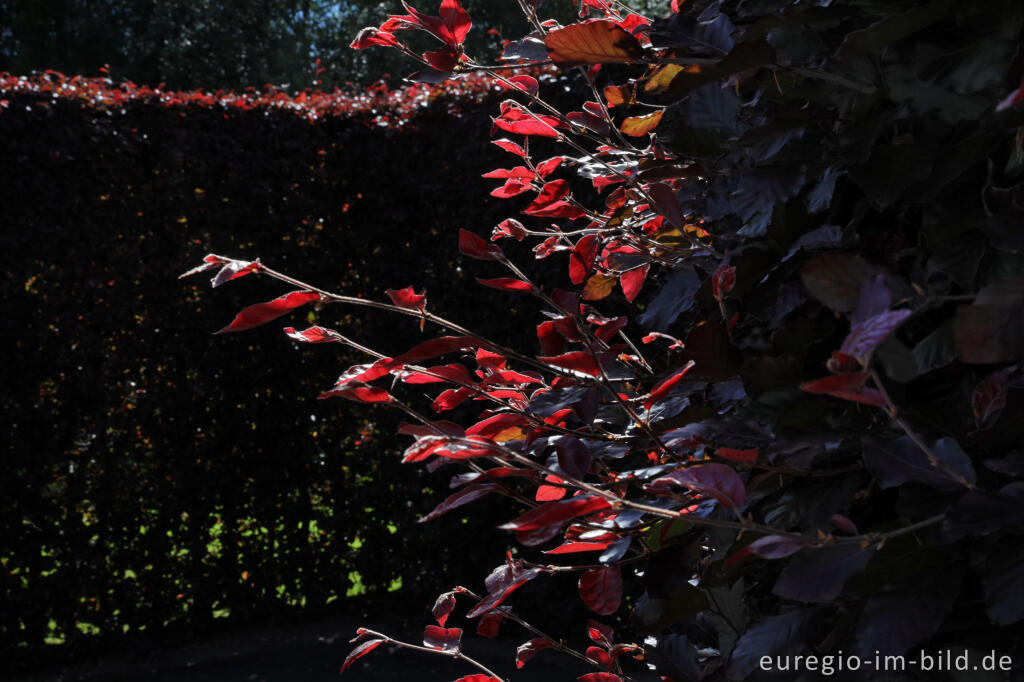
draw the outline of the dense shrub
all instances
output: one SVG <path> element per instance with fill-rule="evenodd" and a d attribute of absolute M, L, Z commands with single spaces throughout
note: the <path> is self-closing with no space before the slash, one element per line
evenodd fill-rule
<path fill-rule="evenodd" d="M 431 603 L 434 587 L 425 570 L 470 580 L 475 573 L 457 559 L 471 550 L 501 552 L 501 538 L 442 545 L 440 529 L 426 527 L 424 533 L 394 532 L 427 512 L 448 479 L 399 466 L 393 455 L 395 420 L 364 408 L 312 400 L 316 387 L 332 381 L 347 356 L 286 347 L 274 333 L 227 340 L 209 335 L 238 303 L 208 302 L 193 288 L 168 287 L 186 263 L 211 250 L 275 254 L 270 260 L 300 269 L 337 288 L 378 296 L 413 273 L 432 288 L 466 278 L 453 251 L 452 224 L 484 226 L 502 215 L 465 201 L 490 188 L 475 167 L 496 163 L 502 153 L 485 140 L 493 88 L 484 82 L 357 94 L 177 93 L 50 74 L 40 78 L 0 78 L 0 207 L 5 276 L 3 430 L 7 435 L 0 486 L 3 597 L 0 601 L 0 639 L 5 665 L 64 661 L 110 648 L 136 651 L 250 623 L 322 613 L 364 613 L 367 595 L 398 619 Z M 397 350 L 418 328 L 350 311 L 343 327 Z M 475 159 L 440 172 L 424 148 L 449 158 Z M 246 282 L 236 301 L 269 291 L 261 282 Z M 438 295 L 431 304 L 454 309 L 460 301 Z M 468 529 L 494 525 L 496 518 L 467 521 Z M 504 322 L 494 319 L 491 332 L 506 335 Z"/>
<path fill-rule="evenodd" d="M 606 0 L 580 2 L 582 22 L 564 27 L 536 16 L 536 2 L 521 2 L 536 31 L 505 49 L 505 63 L 552 61 L 590 81 L 577 112 L 547 105 L 530 78 L 510 78 L 462 53 L 470 19 L 455 0 L 444 0 L 437 18 L 411 9 L 359 34 L 353 47 L 395 46 L 422 64 L 416 79 L 441 79 L 484 70 L 511 90 L 491 130 L 522 137 L 501 142 L 516 166 L 489 174 L 504 183 L 495 196 L 529 196 L 523 221 L 504 221 L 491 236 L 503 245 L 539 236 L 538 257 L 568 257 L 570 281 L 582 290 L 552 290 L 522 273 L 498 245 L 462 230 L 459 245 L 491 287 L 540 299 L 550 317 L 537 328 L 542 353 L 503 343 L 435 314 L 414 288 L 392 291 L 379 307 L 447 329 L 398 355 L 366 349 L 371 360 L 348 371 L 328 394 L 403 410 L 412 420 L 404 461 L 466 466 L 435 515 L 487 497 L 508 496 L 522 513 L 504 525 L 521 545 L 491 572 L 482 591 L 457 587 L 439 597 L 421 649 L 460 657 L 461 628 L 447 627 L 459 599 L 488 635 L 506 619 L 519 628 L 531 600 L 512 593 L 544 576 L 563 585 L 565 604 L 578 602 L 616 626 L 579 622 L 569 647 L 541 621 L 527 627 L 519 664 L 544 647 L 570 652 L 601 670 L 579 679 L 604 682 L 645 675 L 644 663 L 674 680 L 763 678 L 762 656 L 829 655 L 830 666 L 945 649 L 982 666 L 984 653 L 1021 665 L 1024 580 L 1021 431 L 1024 422 L 1021 227 L 1023 91 L 1018 39 L 1024 13 L 1019 3 L 710 1 L 672 2 L 673 16 L 652 22 Z M 199 269 L 212 269 L 219 280 L 257 273 L 288 282 L 295 292 L 243 310 L 226 331 L 242 331 L 311 302 L 354 303 L 255 263 L 210 255 Z M 442 383 L 431 407 L 440 414 L 474 397 L 491 408 L 461 424 L 427 416 L 401 384 Z M 620 292 L 643 307 L 635 322 L 649 350 L 617 334 L 627 319 L 597 312 Z M 287 333 L 307 342 L 355 345 L 346 332 L 317 326 Z M 345 668 L 392 638 L 363 630 Z M 434 35 L 439 49 L 421 55 L 401 42 L 411 29 Z M 532 142 L 555 139 L 566 156 L 547 159 Z M 596 200 L 581 187 L 606 192 Z"/>

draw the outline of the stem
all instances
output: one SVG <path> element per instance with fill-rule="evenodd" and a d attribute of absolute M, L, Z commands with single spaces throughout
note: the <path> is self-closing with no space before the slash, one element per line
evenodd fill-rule
<path fill-rule="evenodd" d="M 389 643 L 413 650 L 446 656 L 464 661 L 474 666 L 489 676 L 499 680 L 504 679 L 481 663 L 458 650 L 452 651 L 446 651 L 425 646 L 417 645 L 397 640 L 386 635 L 369 629 L 364 629 L 363 632 L 367 635 L 379 638 Z"/>

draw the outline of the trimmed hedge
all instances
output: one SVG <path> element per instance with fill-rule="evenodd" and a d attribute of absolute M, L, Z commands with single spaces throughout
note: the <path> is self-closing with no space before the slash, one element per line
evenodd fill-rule
<path fill-rule="evenodd" d="M 459 225 L 484 229 L 505 216 L 501 202 L 482 202 L 491 184 L 478 175 L 505 159 L 486 139 L 494 92 L 479 81 L 449 89 L 421 86 L 396 94 L 382 89 L 356 97 L 322 95 L 163 93 L 133 86 L 52 75 L 38 80 L 0 76 L 0 210 L 5 258 L 3 335 L 8 342 L 1 421 L 8 441 L 0 483 L 3 600 L 0 609 L 1 655 L 18 666 L 65 662 L 111 649 L 140 651 L 259 621 L 366 610 L 370 601 L 345 597 L 366 591 L 383 618 L 419 612 L 432 601 L 438 570 L 450 584 L 475 579 L 480 570 L 462 560 L 475 555 L 501 556 L 503 543 L 461 532 L 462 543 L 438 542 L 446 524 L 430 524 L 414 533 L 394 532 L 432 509 L 448 480 L 397 464 L 396 418 L 338 401 L 314 399 L 354 357 L 321 348 L 298 348 L 273 326 L 259 333 L 211 339 L 210 319 L 228 323 L 243 301 L 276 296 L 276 288 L 255 278 L 215 301 L 200 293 L 202 280 L 182 286 L 175 277 L 207 252 L 270 256 L 279 267 L 321 253 L 299 269 L 324 286 L 383 299 L 384 288 L 427 287 L 433 306 L 458 318 L 452 299 L 471 310 L 494 296 L 478 286 L 456 286 L 464 277 L 453 241 Z M 354 314 L 339 320 L 331 308 L 326 320 L 377 347 L 402 348 L 421 332 L 415 322 Z M 510 338 L 500 319 L 472 321 L 497 338 L 528 346 L 533 338 Z M 437 159 L 473 159 L 436 176 Z M 461 523 L 490 528 L 500 519 L 475 516 Z"/>

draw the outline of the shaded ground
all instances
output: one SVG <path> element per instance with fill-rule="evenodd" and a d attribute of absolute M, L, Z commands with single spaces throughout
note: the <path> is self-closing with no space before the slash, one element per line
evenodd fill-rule
<path fill-rule="evenodd" d="M 358 626 L 348 622 L 336 621 L 291 630 L 264 630 L 162 653 L 141 662 L 128 658 L 102 661 L 48 676 L 16 678 L 16 682 L 256 682 L 407 682 L 449 682 L 480 671 L 466 663 L 449 660 L 444 657 L 383 646 L 357 662 L 340 678 L 338 673 L 342 662 L 353 645 L 348 643 Z M 514 660 L 517 640 L 489 640 L 468 634 L 463 650 L 497 673 L 514 681 L 558 682 L 575 679 L 578 674 L 594 671 L 565 656 L 550 652 L 542 652 L 521 670 L 515 671 Z M 383 626 L 375 629 L 412 643 L 421 643 L 422 632 L 395 633 Z"/>

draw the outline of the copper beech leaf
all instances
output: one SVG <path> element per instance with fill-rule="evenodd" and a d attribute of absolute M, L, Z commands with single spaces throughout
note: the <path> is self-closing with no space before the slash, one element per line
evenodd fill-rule
<path fill-rule="evenodd" d="M 582 299 L 589 301 L 593 301 L 602 300 L 612 293 L 618 280 L 614 275 L 595 274 L 590 277 L 587 280 L 582 293 Z"/>
<path fill-rule="evenodd" d="M 364 642 L 351 651 L 344 661 L 339 674 L 345 672 L 354 662 L 372 651 L 386 640 L 380 639 L 372 639 Z"/>
<path fill-rule="evenodd" d="M 448 618 L 456 606 L 455 591 L 450 591 L 439 595 L 432 609 L 432 614 L 435 618 L 440 626 L 444 626 Z"/>
<path fill-rule="evenodd" d="M 460 229 L 459 234 L 459 249 L 462 254 L 475 259 L 482 260 L 499 260 L 504 257 L 498 245 L 490 244 L 476 234 L 464 229 Z"/>
<path fill-rule="evenodd" d="M 551 526 L 560 525 L 573 518 L 587 515 L 610 508 L 611 504 L 606 498 L 589 495 L 580 495 L 567 500 L 552 502 L 542 505 L 499 527 L 508 530 L 535 530 Z"/>
<path fill-rule="evenodd" d="M 589 570 L 581 576 L 579 584 L 580 595 L 583 601 L 591 610 L 600 615 L 611 615 L 618 611 L 622 598 L 623 583 L 621 569 L 618 565 Z"/>
<path fill-rule="evenodd" d="M 987 375 L 976 387 L 972 396 L 972 407 L 976 425 L 980 428 L 994 415 L 1001 411 L 1007 405 L 1008 389 L 1008 379 L 1011 372 L 1011 368 L 1006 368 Z"/>
<path fill-rule="evenodd" d="M 419 522 L 425 522 L 433 520 L 452 510 L 481 498 L 494 492 L 500 492 L 501 488 L 497 485 L 493 483 L 485 483 L 481 484 L 473 484 L 465 487 L 447 498 L 428 514 L 420 519 Z"/>
<path fill-rule="evenodd" d="M 723 504 L 736 508 L 742 507 L 746 501 L 746 493 L 743 481 L 731 467 L 718 463 L 708 463 L 677 470 L 665 476 L 656 479 L 650 484 L 653 489 L 666 488 L 672 485 L 687 487 L 693 491 L 710 495 Z"/>
<path fill-rule="evenodd" d="M 320 300 L 320 294 L 312 291 L 298 290 L 281 296 L 271 301 L 252 305 L 242 310 L 229 325 L 215 333 L 236 332 L 254 328 L 286 314 L 294 309 L 311 302 Z"/>
<path fill-rule="evenodd" d="M 455 652 L 460 651 L 462 631 L 460 628 L 454 628 L 448 629 L 440 626 L 430 625 L 425 628 L 423 641 L 425 646 L 447 652 Z"/>
<path fill-rule="evenodd" d="M 317 326 L 313 326 L 301 331 L 297 331 L 291 327 L 284 328 L 284 332 L 293 339 L 307 343 L 322 343 L 337 342 L 341 341 L 340 334 L 334 330 L 324 328 Z"/>
<path fill-rule="evenodd" d="M 503 682 L 498 678 L 481 673 L 460 677 L 454 682 Z"/>
<path fill-rule="evenodd" d="M 538 359 L 549 364 L 562 368 L 577 371 L 595 376 L 600 375 L 600 369 L 597 360 L 590 353 L 582 351 L 573 351 L 562 355 L 552 356 L 538 356 Z"/>
<path fill-rule="evenodd" d="M 558 646 L 555 642 L 547 638 L 542 637 L 532 639 L 521 645 L 517 648 L 516 661 L 516 668 L 520 669 L 538 652 L 544 649 Z"/>
<path fill-rule="evenodd" d="M 520 563 L 502 565 L 490 574 L 486 582 L 488 589 L 488 595 L 482 600 L 466 615 L 469 619 L 491 611 L 502 603 L 516 590 L 542 573 L 540 568 L 522 568 Z"/>
<path fill-rule="evenodd" d="M 572 25 L 553 31 L 543 38 L 550 57 L 555 64 L 563 68 L 591 64 L 632 62 L 642 56 L 643 50 L 636 38 L 612 21 L 604 20 L 593 20 Z"/>
<path fill-rule="evenodd" d="M 595 673 L 588 673 L 577 678 L 577 682 L 622 682 L 622 678 L 619 676 L 611 673 L 601 672 L 597 672 Z"/>
<path fill-rule="evenodd" d="M 859 323 L 855 324 L 841 346 L 840 352 L 857 358 L 864 362 L 875 348 L 880 344 L 912 313 L 908 310 L 894 310 L 875 315 Z"/>
<path fill-rule="evenodd" d="M 492 288 L 504 291 L 517 292 L 530 292 L 534 291 L 534 286 L 527 282 L 513 278 L 499 278 L 489 279 L 475 278 L 479 284 Z"/>
<path fill-rule="evenodd" d="M 657 128 L 660 123 L 663 116 L 663 109 L 653 113 L 624 119 L 620 127 L 620 131 L 627 135 L 635 137 L 642 137 Z"/>
<path fill-rule="evenodd" d="M 887 403 L 884 396 L 877 390 L 864 387 L 869 376 L 868 372 L 857 372 L 824 377 L 813 381 L 800 384 L 802 390 L 811 393 L 827 395 L 838 398 L 881 407 L 885 407 Z"/>

